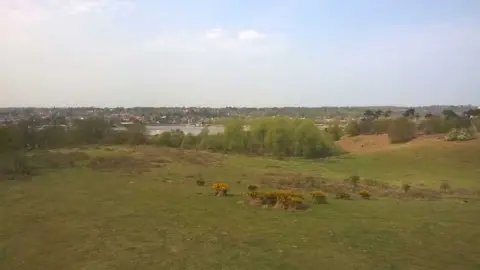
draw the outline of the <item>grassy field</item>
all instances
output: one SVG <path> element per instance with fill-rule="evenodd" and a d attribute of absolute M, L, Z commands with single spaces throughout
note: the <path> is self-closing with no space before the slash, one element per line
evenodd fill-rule
<path fill-rule="evenodd" d="M 132 148 L 98 148 L 75 150 L 86 152 L 90 157 L 90 161 L 77 162 L 74 167 L 42 173 L 30 180 L 0 182 L 0 269 L 252 269 L 480 269 L 480 258 L 477 251 L 480 240 L 480 203 L 473 197 L 468 200 L 445 198 L 430 201 L 417 199 L 374 196 L 372 200 L 363 200 L 357 197 L 352 200 L 336 200 L 329 196 L 327 205 L 312 205 L 308 210 L 288 211 L 251 206 L 243 195 L 248 184 L 256 183 L 266 190 L 270 181 L 314 178 L 318 187 L 354 174 L 392 184 L 399 184 L 407 181 L 414 186 L 437 189 L 442 180 L 448 180 L 452 188 L 464 188 L 473 192 L 480 190 L 480 143 L 473 142 L 467 146 L 463 145 L 448 148 L 420 147 L 399 149 L 395 151 L 352 154 L 320 161 L 289 160 L 283 161 L 269 159 L 147 147 Z M 216 197 L 209 186 L 216 181 L 224 181 L 229 184 L 232 196 Z M 196 186 L 195 181 L 200 174 L 207 183 L 205 187 Z"/>

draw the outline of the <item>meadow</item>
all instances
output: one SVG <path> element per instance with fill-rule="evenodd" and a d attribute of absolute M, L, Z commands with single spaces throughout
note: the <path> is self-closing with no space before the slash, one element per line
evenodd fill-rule
<path fill-rule="evenodd" d="M 244 269 L 480 269 L 478 246 L 480 239 L 480 165 L 480 139 L 458 143 L 418 143 L 390 149 L 357 152 L 316 160 L 294 158 L 278 159 L 149 146 L 90 147 L 34 152 L 42 170 L 25 180 L 0 180 L 0 269 Z M 254 184 L 262 190 L 293 188 L 306 195 L 307 210 L 286 210 L 250 205 L 246 186 Z M 328 193 L 327 204 L 314 204 L 307 195 L 311 190 L 323 190 Z M 230 196 L 215 197 L 211 185 L 219 181 L 227 182 Z M 353 195 L 351 200 L 334 199 L 336 188 L 346 188 Z M 356 174 L 361 178 L 356 188 L 344 179 Z M 368 201 L 358 195 L 359 189 L 368 189 L 373 196 Z M 440 190 L 441 183 L 449 183 L 449 191 Z M 401 187 L 407 183 L 412 189 L 406 193 Z M 205 180 L 205 186 L 196 185 L 199 179 Z"/>

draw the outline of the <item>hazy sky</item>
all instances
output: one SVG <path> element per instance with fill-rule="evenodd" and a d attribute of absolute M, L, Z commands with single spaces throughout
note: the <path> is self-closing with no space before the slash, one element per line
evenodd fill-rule
<path fill-rule="evenodd" d="M 480 0 L 475 0 L 308 0 L 188 0 L 0 0 L 0 106 L 298 106 L 365 105 L 480 104 Z"/>

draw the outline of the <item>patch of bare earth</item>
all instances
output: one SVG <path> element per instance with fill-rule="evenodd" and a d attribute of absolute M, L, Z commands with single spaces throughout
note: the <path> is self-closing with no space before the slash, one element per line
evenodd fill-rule
<path fill-rule="evenodd" d="M 467 144 L 478 143 L 478 139 L 460 142 L 450 142 L 444 140 L 444 135 L 418 135 L 418 137 L 409 142 L 401 144 L 391 144 L 387 134 L 381 134 L 377 135 L 361 135 L 352 137 L 346 136 L 342 138 L 336 143 L 340 148 L 347 152 L 354 153 L 370 153 L 400 149 L 408 147 L 421 147 L 425 146 L 440 147 L 446 147 L 458 144 Z"/>

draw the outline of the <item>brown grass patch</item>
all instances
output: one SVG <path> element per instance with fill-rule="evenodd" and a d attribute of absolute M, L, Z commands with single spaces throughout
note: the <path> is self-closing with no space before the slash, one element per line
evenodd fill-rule
<path fill-rule="evenodd" d="M 153 161 L 159 164 L 163 163 L 178 162 L 183 162 L 197 165 L 208 166 L 219 166 L 223 160 L 224 156 L 220 154 L 212 153 L 201 151 L 181 149 L 162 147 L 155 148 L 151 147 L 138 147 L 137 150 L 139 152 L 148 160 Z"/>
<path fill-rule="evenodd" d="M 311 189 L 317 187 L 319 184 L 319 179 L 311 175 L 303 173 L 279 172 L 275 172 L 269 171 L 257 176 L 258 182 L 262 185 L 270 188 L 283 189 Z"/>
<path fill-rule="evenodd" d="M 97 157 L 93 159 L 88 163 L 88 167 L 94 170 L 105 171 L 120 171 L 132 174 L 138 174 L 150 171 L 150 169 L 153 165 L 149 162 L 145 160 L 130 156 L 112 156 L 108 157 Z"/>

